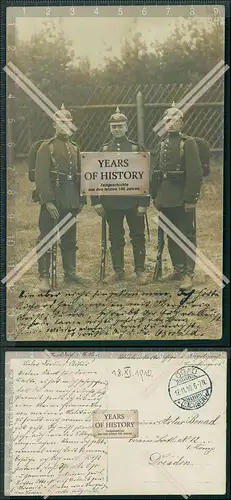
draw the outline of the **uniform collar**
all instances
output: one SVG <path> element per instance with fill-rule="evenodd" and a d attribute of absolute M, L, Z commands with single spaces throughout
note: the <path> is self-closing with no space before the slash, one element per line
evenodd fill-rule
<path fill-rule="evenodd" d="M 63 142 L 69 142 L 70 138 L 68 137 L 64 137 L 64 136 L 60 134 L 61 135 L 57 135 L 54 137 Z"/>
<path fill-rule="evenodd" d="M 124 142 L 128 141 L 127 136 L 123 136 L 119 138 L 117 138 L 113 137 L 113 142 L 117 144 L 118 143 L 120 144 Z"/>
<path fill-rule="evenodd" d="M 172 138 L 176 137 L 180 135 L 180 131 L 170 131 L 167 133 L 167 137 Z"/>

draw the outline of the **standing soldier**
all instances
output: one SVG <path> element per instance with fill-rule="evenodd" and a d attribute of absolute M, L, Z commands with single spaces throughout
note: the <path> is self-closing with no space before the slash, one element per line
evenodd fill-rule
<path fill-rule="evenodd" d="M 92 197 L 92 203 L 98 215 L 106 218 L 109 228 L 109 235 L 111 256 L 114 273 L 105 280 L 106 283 L 123 281 L 124 277 L 124 248 L 125 244 L 124 233 L 124 217 L 126 217 L 130 232 L 130 237 L 133 248 L 134 264 L 138 284 L 142 285 L 147 283 L 147 276 L 145 272 L 145 226 L 144 217 L 150 202 L 149 196 L 139 196 L 135 197 L 123 196 L 102 196 L 98 197 Z M 116 152 L 135 152 L 144 151 L 143 146 L 128 139 L 126 135 L 128 128 L 126 116 L 120 112 L 119 107 L 109 120 L 111 133 L 113 138 L 110 142 L 102 146 L 101 151 Z"/>
<path fill-rule="evenodd" d="M 164 114 L 164 119 L 166 131 L 166 135 L 160 144 L 157 161 L 152 174 L 152 197 L 156 208 L 163 213 L 173 225 L 187 237 L 189 241 L 196 245 L 195 208 L 199 197 L 203 173 L 198 148 L 195 141 L 192 137 L 188 137 L 184 142 L 184 150 L 182 158 L 181 143 L 181 129 L 183 125 L 183 114 L 173 103 L 172 107 L 166 110 Z M 163 282 L 180 281 L 180 288 L 186 291 L 192 288 L 195 264 L 195 260 L 190 257 L 171 237 L 168 237 L 168 247 L 173 267 L 173 272 L 163 278 Z"/>
<path fill-rule="evenodd" d="M 36 190 L 40 201 L 41 206 L 39 218 L 39 224 L 40 234 L 37 243 L 47 235 L 53 228 L 55 223 L 59 221 L 70 212 L 74 217 L 82 210 L 83 206 L 86 202 L 85 198 L 80 197 L 80 153 L 79 148 L 76 143 L 69 139 L 72 134 L 70 127 L 72 120 L 71 113 L 62 106 L 54 115 L 55 136 L 49 140 L 42 143 L 37 151 L 35 173 Z M 64 281 L 67 283 L 81 283 L 76 274 L 76 224 L 74 224 L 61 236 L 61 252 L 64 271 Z M 41 281 L 40 286 L 41 291 L 48 291 L 50 288 L 49 277 L 50 279 L 50 271 L 51 251 L 49 250 L 38 260 L 39 276 Z"/>

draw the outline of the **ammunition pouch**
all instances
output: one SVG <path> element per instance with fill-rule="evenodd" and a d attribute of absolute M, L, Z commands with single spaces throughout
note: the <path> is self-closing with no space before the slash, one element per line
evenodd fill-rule
<path fill-rule="evenodd" d="M 170 180 L 170 182 L 176 180 L 182 180 L 184 177 L 185 171 L 183 170 L 177 170 L 165 172 L 161 170 L 154 170 L 152 174 L 152 181 L 155 182 L 161 182 L 164 180 Z"/>
<path fill-rule="evenodd" d="M 177 185 L 180 183 L 184 181 L 185 171 L 181 170 L 177 170 L 165 172 L 161 170 L 153 170 L 152 174 L 151 183 L 151 195 L 153 199 L 155 199 L 158 193 L 160 186 L 163 181 L 167 180 L 173 185 Z"/>
<path fill-rule="evenodd" d="M 153 171 L 152 178 L 153 185 L 154 184 L 159 184 L 164 181 L 166 180 L 170 181 L 171 184 L 177 184 L 182 181 L 184 180 L 184 176 L 185 172 L 182 170 L 177 170 L 165 172 L 161 170 L 155 170 L 157 171 Z"/>

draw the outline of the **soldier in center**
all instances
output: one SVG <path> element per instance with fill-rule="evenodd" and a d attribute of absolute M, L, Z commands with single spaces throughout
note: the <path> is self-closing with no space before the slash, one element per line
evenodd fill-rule
<path fill-rule="evenodd" d="M 143 285 L 147 283 L 148 279 L 145 270 L 145 224 L 144 217 L 150 202 L 149 196 L 98 196 L 92 196 L 92 204 L 98 215 L 106 218 L 109 228 L 110 251 L 114 273 L 103 281 L 109 283 L 118 282 L 124 280 L 124 248 L 125 244 L 124 233 L 124 218 L 126 218 L 129 227 L 131 243 L 132 243 L 134 259 L 134 266 L 138 284 Z M 117 107 L 116 111 L 111 117 L 109 121 L 110 127 L 110 131 L 113 137 L 111 141 L 103 145 L 100 150 L 111 152 L 135 152 L 144 151 L 143 146 L 128 139 L 126 134 L 128 129 L 127 118 Z"/>

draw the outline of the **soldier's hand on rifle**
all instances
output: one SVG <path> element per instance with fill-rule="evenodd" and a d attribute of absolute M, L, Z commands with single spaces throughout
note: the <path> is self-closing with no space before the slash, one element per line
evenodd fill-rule
<path fill-rule="evenodd" d="M 192 212 L 195 208 L 196 205 L 192 203 L 185 203 L 184 206 L 186 212 Z"/>
<path fill-rule="evenodd" d="M 137 214 L 138 216 L 142 216 L 146 214 L 147 210 L 147 207 L 141 206 L 139 206 L 137 210 Z"/>
<path fill-rule="evenodd" d="M 47 204 L 46 202 L 46 207 L 49 213 L 53 219 L 57 220 L 59 217 L 59 213 L 57 209 L 53 203 L 52 202 L 48 202 Z"/>
<path fill-rule="evenodd" d="M 94 208 L 96 212 L 99 216 L 104 217 L 105 215 L 105 213 L 104 208 L 102 204 L 97 204 L 99 205 L 95 205 Z"/>

